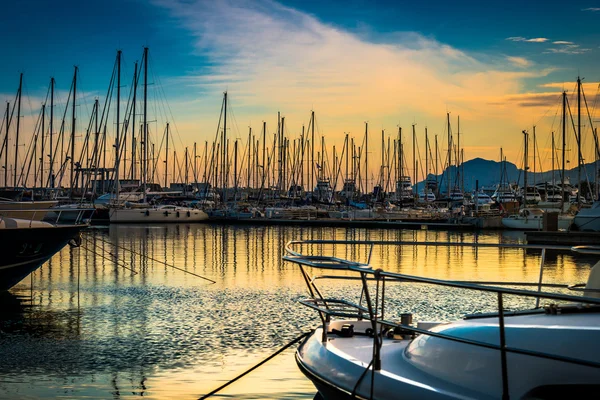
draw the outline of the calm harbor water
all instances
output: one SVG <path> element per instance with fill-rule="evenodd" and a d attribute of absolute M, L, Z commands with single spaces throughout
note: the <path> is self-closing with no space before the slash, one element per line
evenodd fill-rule
<path fill-rule="evenodd" d="M 194 224 L 164 226 L 124 225 L 90 229 L 84 233 L 83 246 L 75 249 L 66 247 L 41 268 L 0 299 L 0 399 L 51 398 L 198 398 L 253 365 L 319 322 L 316 314 L 296 303 L 305 295 L 305 285 L 296 266 L 281 260 L 286 241 L 297 239 L 392 240 L 498 243 L 521 243 L 525 235 L 513 232 L 462 233 L 458 232 L 374 230 L 334 228 L 268 227 L 240 227 Z M 454 280 L 518 281 L 537 282 L 541 253 L 514 249 L 491 249 L 399 246 L 374 248 L 371 265 L 391 271 Z M 217 398 L 256 399 L 313 399 L 316 389 L 296 368 L 293 347 L 214 397 Z M 447 320 L 470 312 L 493 309 L 496 300 L 482 295 L 418 285 L 399 284 L 386 290 L 398 312 L 413 311 L 416 320 Z M 585 282 L 593 260 L 566 253 L 547 253 L 544 282 L 571 284 Z M 314 245 L 306 252 L 334 254 L 344 258 L 366 261 L 368 254 L 367 246 Z M 323 288 L 332 295 L 353 298 L 357 285 L 346 281 L 322 281 Z M 508 299 L 508 306 L 524 305 Z M 215 280 L 214 284 L 195 275 Z"/>

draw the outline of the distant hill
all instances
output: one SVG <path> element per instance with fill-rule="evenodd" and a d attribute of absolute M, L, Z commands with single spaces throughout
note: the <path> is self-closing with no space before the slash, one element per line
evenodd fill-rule
<path fill-rule="evenodd" d="M 439 175 L 437 180 L 441 183 L 441 191 L 446 192 L 448 185 L 448 177 L 452 178 L 451 187 L 457 184 L 460 186 L 464 181 L 465 191 L 471 191 L 475 189 L 477 179 L 479 182 L 479 187 L 489 188 L 494 187 L 500 182 L 501 174 L 501 169 L 504 163 L 480 158 L 476 158 L 465 162 L 459 169 L 458 179 L 457 176 L 457 168 L 452 166 Z M 528 173 L 528 184 L 552 181 L 554 176 L 555 181 L 560 181 L 562 172 L 558 169 L 553 171 L 539 172 L 534 174 L 531 170 Z M 522 169 L 520 169 L 514 164 L 510 162 L 506 162 L 506 173 L 510 183 L 516 183 L 521 186 L 523 185 L 524 174 Z M 582 166 L 582 181 L 588 180 L 593 182 L 595 177 L 594 172 L 600 170 L 600 162 L 595 163 L 589 163 Z M 578 167 L 565 171 L 565 177 L 569 179 L 572 184 L 578 184 Z M 418 189 L 421 190 L 424 186 L 424 181 L 418 182 Z M 435 178 L 435 174 L 429 174 L 429 177 Z M 460 175 L 464 173 L 464 178 Z"/>

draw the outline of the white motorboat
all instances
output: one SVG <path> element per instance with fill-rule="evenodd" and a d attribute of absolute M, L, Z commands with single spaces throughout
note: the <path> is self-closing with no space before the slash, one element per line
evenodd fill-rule
<path fill-rule="evenodd" d="M 411 180 L 410 176 L 401 176 L 396 182 L 396 191 L 395 193 L 396 197 L 396 201 L 400 202 L 405 201 L 414 200 L 414 196 L 412 186 Z"/>
<path fill-rule="evenodd" d="M 110 223 L 184 223 L 201 222 L 208 219 L 208 215 L 203 211 L 199 209 L 187 207 L 183 207 L 172 205 L 163 205 L 154 207 L 147 205 L 135 207 L 133 204 L 129 204 L 129 207 L 119 207 L 111 208 L 109 212 Z"/>
<path fill-rule="evenodd" d="M 538 208 L 523 208 L 517 215 L 513 215 L 502 218 L 502 223 L 506 228 L 522 230 L 542 230 L 544 227 L 544 217 L 545 211 Z M 558 214 L 558 230 L 568 230 L 573 222 L 574 217 L 572 215 Z"/>
<path fill-rule="evenodd" d="M 460 202 L 464 201 L 464 194 L 459 188 L 455 187 L 450 191 L 449 196 L 450 200 L 454 202 Z"/>
<path fill-rule="evenodd" d="M 476 204 L 480 206 L 482 205 L 486 205 L 493 204 L 493 200 L 492 199 L 489 195 L 482 191 L 478 191 L 480 192 L 474 192 L 472 196 L 473 199 Z"/>
<path fill-rule="evenodd" d="M 328 256 L 303 255 L 292 248 L 298 245 L 331 244 L 356 244 L 360 245 L 393 244 L 388 242 L 297 241 L 288 243 L 284 259 L 298 264 L 309 288 L 310 297 L 299 302 L 318 312 L 323 324 L 308 335 L 296 352 L 296 361 L 300 369 L 314 383 L 319 393 L 314 399 L 425 399 L 535 399 L 590 398 L 600 387 L 600 261 L 595 265 L 584 288 L 575 285 L 572 290 L 583 290 L 583 296 L 542 292 L 543 282 L 538 291 L 501 287 L 496 283 L 447 281 L 374 270 L 365 264 Z M 391 309 L 392 305 L 403 304 L 402 299 L 386 299 L 386 287 L 395 283 L 436 285 L 441 290 L 472 290 L 497 299 L 497 311 L 470 315 L 454 322 L 412 322 L 412 315 Z M 315 283 L 328 278 L 353 279 L 359 283 L 356 303 L 345 299 L 327 298 Z M 506 297 L 536 302 L 536 307 L 528 310 L 506 310 L 503 302 Z M 400 242 L 395 244 L 411 246 L 490 246 L 494 245 Z M 574 251 L 600 254 L 600 247 L 579 246 Z M 324 271 L 329 275 L 309 276 L 308 269 Z M 389 315 L 399 315 L 399 320 L 392 320 Z M 527 248 L 535 246 L 515 245 L 514 247 Z M 332 276 L 338 269 L 342 274 Z"/>
<path fill-rule="evenodd" d="M 537 204 L 541 201 L 541 197 L 540 194 L 535 186 L 527 186 L 527 188 L 522 188 L 521 190 L 521 194 L 524 204 Z"/>
<path fill-rule="evenodd" d="M 436 199 L 435 195 L 431 190 L 427 189 L 427 191 L 420 191 L 419 194 L 419 200 L 423 202 L 434 202 Z"/>
<path fill-rule="evenodd" d="M 491 197 L 495 201 L 499 203 L 509 203 L 516 202 L 517 198 L 516 194 L 510 185 L 498 185 L 497 189 Z"/>
<path fill-rule="evenodd" d="M 578 212 L 573 221 L 573 224 L 581 231 L 589 231 L 600 232 L 600 201 L 595 201 L 590 208 L 583 208 Z"/>

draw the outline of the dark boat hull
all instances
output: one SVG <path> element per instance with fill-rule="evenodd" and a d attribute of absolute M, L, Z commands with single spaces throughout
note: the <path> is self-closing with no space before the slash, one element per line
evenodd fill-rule
<path fill-rule="evenodd" d="M 7 291 L 39 267 L 61 249 L 87 225 L 69 225 L 67 226 L 41 227 L 6 229 L 0 229 L 0 263 L 0 291 Z"/>

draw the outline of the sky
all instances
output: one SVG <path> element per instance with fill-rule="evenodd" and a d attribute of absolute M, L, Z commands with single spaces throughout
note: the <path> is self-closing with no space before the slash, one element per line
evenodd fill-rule
<path fill-rule="evenodd" d="M 361 140 L 367 121 L 376 150 L 382 130 L 394 138 L 400 125 L 404 139 L 409 142 L 413 123 L 422 150 L 426 126 L 430 136 L 439 135 L 440 148 L 445 150 L 446 116 L 450 112 L 453 133 L 458 132 L 458 116 L 466 160 L 478 157 L 498 160 L 501 146 L 508 160 L 518 164 L 522 156 L 523 130 L 531 132 L 536 124 L 538 151 L 544 170 L 551 164 L 550 132 L 559 130 L 561 91 L 567 89 L 574 114 L 576 78 L 581 75 L 591 116 L 583 121 L 585 160 L 591 161 L 592 139 L 589 120 L 600 120 L 596 106 L 600 76 L 600 2 L 517 1 L 489 2 L 406 1 L 224 0 L 107 0 L 100 2 L 25 0 L 5 4 L 0 19 L 3 55 L 0 65 L 0 99 L 4 111 L 7 101 L 14 103 L 20 73 L 24 73 L 23 104 L 23 143 L 31 134 L 52 77 L 56 78 L 57 114 L 66 101 L 74 68 L 78 66 L 77 131 L 84 132 L 95 97 L 104 100 L 118 49 L 123 51 L 122 87 L 126 95 L 130 91 L 134 62 L 141 60 L 144 45 L 150 49 L 149 82 L 155 103 L 149 117 L 157 143 L 167 121 L 172 127 L 178 148 L 213 140 L 217 129 L 223 92 L 227 90 L 230 103 L 230 136 L 246 140 L 249 125 L 258 133 L 266 120 L 269 134 L 276 131 L 278 110 L 286 119 L 286 134 L 298 138 L 303 125 L 308 126 L 311 109 L 316 113 L 318 136 L 325 136 L 328 145 L 342 145 L 346 131 Z M 568 151 L 574 151 L 571 131 Z"/>

